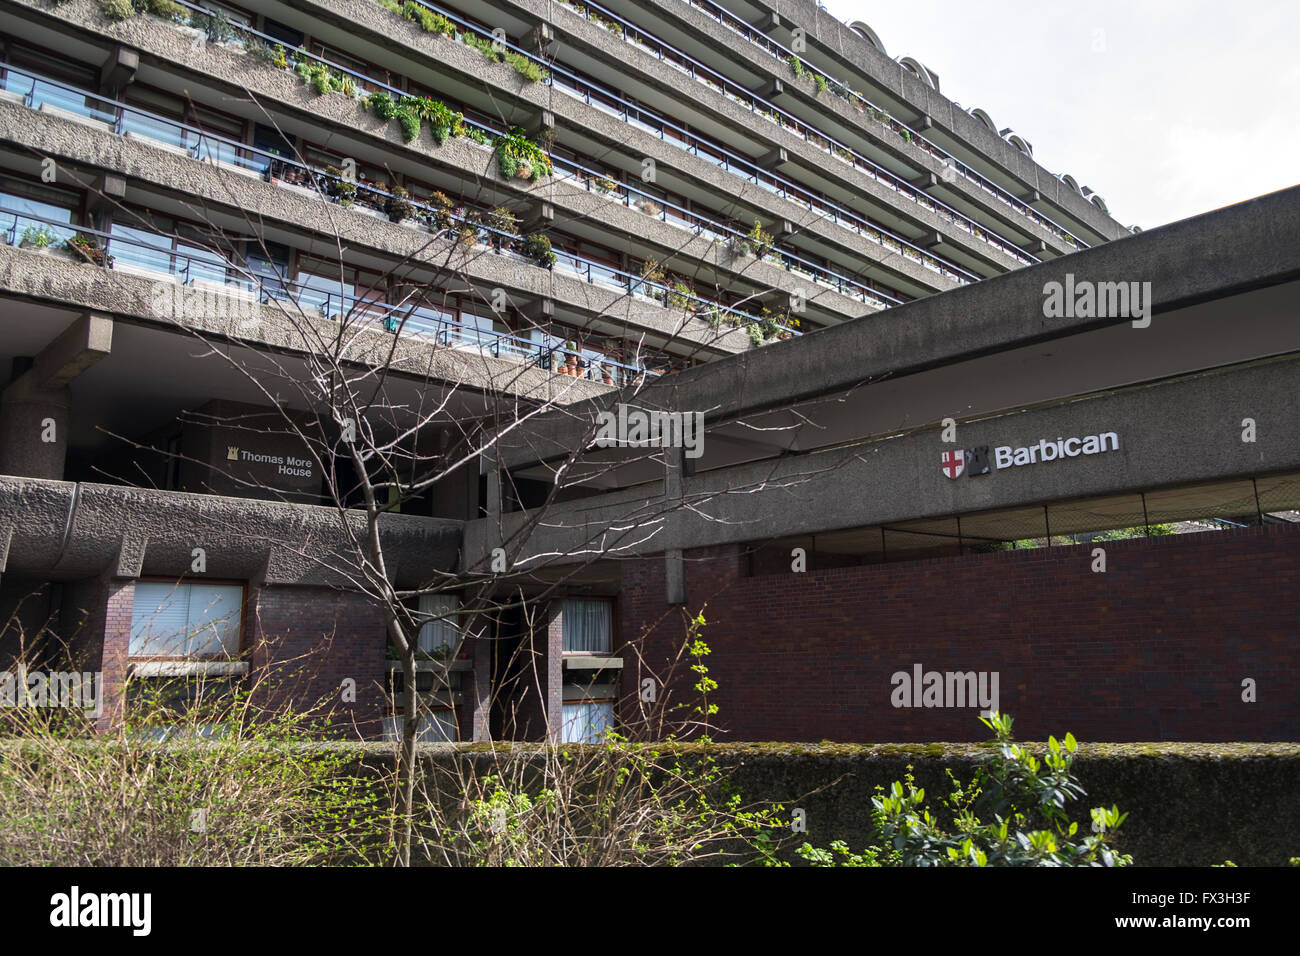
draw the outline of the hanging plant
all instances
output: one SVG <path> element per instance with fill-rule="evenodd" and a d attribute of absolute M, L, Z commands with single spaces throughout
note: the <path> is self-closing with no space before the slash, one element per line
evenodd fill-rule
<path fill-rule="evenodd" d="M 403 187 L 394 184 L 384 204 L 384 211 L 393 223 L 398 223 L 412 216 L 415 211 L 415 207 L 409 200 L 409 192 Z"/>
<path fill-rule="evenodd" d="M 463 114 L 452 109 L 442 102 L 426 97 L 409 99 L 414 115 L 428 123 L 433 139 L 438 146 L 442 146 L 449 137 L 466 135 L 466 129 L 463 122 Z"/>
<path fill-rule="evenodd" d="M 528 181 L 534 181 L 544 174 L 549 175 L 554 171 L 550 160 L 540 146 L 530 140 L 521 127 L 512 126 L 507 134 L 498 137 L 494 146 L 501 175 L 506 178 L 516 177 Z"/>
<path fill-rule="evenodd" d="M 531 234 L 524 237 L 522 247 L 522 252 L 540 266 L 549 269 L 556 263 L 557 257 L 553 250 L 551 240 L 547 236 L 540 234 Z"/>

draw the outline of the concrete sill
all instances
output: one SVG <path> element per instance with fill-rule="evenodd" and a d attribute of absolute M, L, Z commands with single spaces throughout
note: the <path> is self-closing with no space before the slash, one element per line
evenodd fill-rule
<path fill-rule="evenodd" d="M 567 655 L 562 660 L 563 668 L 567 670 L 588 670 L 623 669 L 623 659 L 619 657 L 614 657 L 587 655 Z"/>
<path fill-rule="evenodd" d="M 245 661 L 193 661 L 177 660 L 175 661 L 147 661 L 131 662 L 130 667 L 131 675 L 135 677 L 213 676 L 231 676 L 244 675 L 249 672 L 249 663 Z"/>
<path fill-rule="evenodd" d="M 21 105 L 25 105 L 25 95 L 16 92 L 7 90 L 0 90 L 0 101 L 15 103 Z"/>
<path fill-rule="evenodd" d="M 114 127 L 113 123 L 88 117 L 75 112 L 57 107 L 47 102 L 41 104 L 39 111 L 92 128 L 113 131 Z"/>
<path fill-rule="evenodd" d="M 132 131 L 128 131 L 123 135 L 127 140 L 172 153 L 176 155 L 186 156 L 190 155 L 187 148 L 163 142 L 148 136 Z"/>
<path fill-rule="evenodd" d="M 263 181 L 263 175 L 260 171 L 219 160 L 206 160 L 206 162 L 216 168 L 251 179 L 259 181 Z"/>
<path fill-rule="evenodd" d="M 113 266 L 113 271 L 120 274 L 136 276 L 158 281 L 177 281 L 176 275 L 172 273 L 131 264 L 115 262 Z"/>
<path fill-rule="evenodd" d="M 435 660 L 416 660 L 416 672 L 460 672 L 465 673 L 473 671 L 473 661 L 467 660 L 440 661 Z M 389 672 L 401 671 L 402 666 L 399 660 L 388 659 L 387 663 Z"/>

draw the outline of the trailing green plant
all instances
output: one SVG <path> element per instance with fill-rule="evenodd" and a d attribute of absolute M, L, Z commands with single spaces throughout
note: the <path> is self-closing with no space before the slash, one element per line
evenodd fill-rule
<path fill-rule="evenodd" d="M 317 95 L 324 95 L 342 90 L 342 76 L 323 63 L 314 61 L 304 60 L 298 62 L 294 68 L 294 72 L 302 81 L 310 86 Z"/>
<path fill-rule="evenodd" d="M 418 24 L 424 32 L 451 37 L 455 35 L 456 29 L 454 24 L 450 19 L 411 0 L 407 1 L 394 11 L 399 13 L 407 19 Z"/>
<path fill-rule="evenodd" d="M 502 62 L 504 58 L 504 50 L 494 40 L 488 39 L 474 33 L 465 33 L 464 40 L 467 45 L 477 50 L 487 58 L 495 62 Z"/>
<path fill-rule="evenodd" d="M 517 176 L 524 179 L 535 181 L 543 175 L 549 175 L 554 171 L 549 158 L 539 145 L 531 141 L 521 127 L 511 126 L 506 134 L 498 137 L 494 145 L 500 173 L 505 179 Z"/>
<path fill-rule="evenodd" d="M 387 120 L 397 118 L 401 127 L 404 141 L 408 143 L 418 138 L 420 130 L 420 118 L 416 111 L 414 98 L 404 98 L 396 101 L 389 93 L 379 91 L 369 95 L 366 100 L 367 107 L 379 118 Z"/>
<path fill-rule="evenodd" d="M 746 236 L 732 236 L 728 243 L 733 255 L 738 257 L 750 255 L 763 260 L 769 254 L 775 241 L 775 237 L 764 230 L 760 220 L 755 219 L 752 227 Z"/>
<path fill-rule="evenodd" d="M 751 322 L 746 328 L 746 332 L 754 347 L 759 347 L 764 345 L 766 340 L 763 332 L 757 322 Z"/>
<path fill-rule="evenodd" d="M 534 60 L 518 52 L 507 49 L 503 54 L 505 62 L 513 68 L 515 72 L 529 82 L 540 82 L 549 78 L 551 73 Z"/>
<path fill-rule="evenodd" d="M 288 62 L 286 52 L 283 46 L 278 43 L 274 46 L 257 40 L 248 47 L 248 52 L 255 57 L 279 69 L 288 69 Z"/>
<path fill-rule="evenodd" d="M 101 247 L 97 238 L 77 233 L 64 241 L 64 247 L 77 254 L 90 263 L 100 266 L 111 266 L 113 262 L 113 257 L 107 255 L 105 250 Z"/>
<path fill-rule="evenodd" d="M 99 10 L 105 18 L 113 22 L 119 22 L 127 20 L 136 15 L 136 10 L 130 0 L 99 0 Z"/>
<path fill-rule="evenodd" d="M 475 126 L 466 126 L 464 135 L 473 142 L 483 145 L 491 145 L 491 140 L 487 133 Z"/>
<path fill-rule="evenodd" d="M 185 7 L 173 0 L 144 0 L 136 6 L 153 16 L 179 24 L 189 23 L 194 26 L 200 26 L 192 22 L 191 12 Z"/>
<path fill-rule="evenodd" d="M 880 787 L 872 801 L 872 822 L 877 843 L 856 855 L 843 846 L 821 851 L 806 844 L 797 851 L 801 857 L 817 866 L 1066 866 L 1117 867 L 1129 865 L 1133 859 L 1112 847 L 1113 837 L 1126 817 L 1115 808 L 1092 807 L 1090 832 L 1081 833 L 1079 822 L 1071 819 L 1066 805 L 1086 794 L 1070 771 L 1079 745 L 1069 732 L 1062 741 L 1048 737 L 1048 750 L 1041 761 L 1012 739 L 1012 717 L 996 714 L 979 719 L 994 732 L 995 755 L 978 768 L 972 781 L 964 786 L 947 770 L 951 790 L 936 813 L 925 804 L 925 790 L 917 787 L 910 765 L 903 781 L 895 781 L 887 793 Z"/>
<path fill-rule="evenodd" d="M 792 54 L 787 60 L 789 66 L 792 74 L 797 78 L 802 77 L 804 72 L 804 68 L 800 59 L 797 55 Z"/>
<path fill-rule="evenodd" d="M 530 258 L 538 265 L 544 268 L 551 268 L 557 260 L 557 256 L 553 250 L 551 240 L 543 234 L 534 233 L 523 237 L 522 249 L 523 253 Z"/>
<path fill-rule="evenodd" d="M 386 92 L 378 91 L 370 94 L 367 99 L 367 105 L 374 114 L 381 119 L 389 120 L 397 115 L 397 105 L 392 96 Z"/>
<path fill-rule="evenodd" d="M 443 145 L 449 137 L 466 135 L 466 128 L 463 122 L 463 114 L 452 109 L 440 101 L 425 97 L 410 99 L 411 107 L 415 114 L 429 125 L 432 137 L 438 146 Z"/>
<path fill-rule="evenodd" d="M 827 81 L 826 77 L 820 74 L 815 74 L 813 77 L 815 88 L 815 95 L 820 95 L 826 92 L 827 88 Z"/>

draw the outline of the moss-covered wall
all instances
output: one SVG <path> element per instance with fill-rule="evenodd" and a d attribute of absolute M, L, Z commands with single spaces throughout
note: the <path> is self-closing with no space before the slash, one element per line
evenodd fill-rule
<path fill-rule="evenodd" d="M 1300 853 L 1300 744 L 1093 744 L 1081 744 L 1074 771 L 1087 792 L 1077 815 L 1083 827 L 1088 825 L 1087 807 L 1114 804 L 1130 816 L 1121 829 L 1119 847 L 1132 855 L 1136 866 L 1208 866 L 1230 860 L 1241 866 L 1282 866 Z M 910 764 L 933 809 L 948 790 L 946 769 L 965 782 L 987 749 L 978 744 L 884 745 L 800 745 L 781 743 L 715 747 L 718 761 L 730 767 L 727 777 L 741 788 L 746 802 L 768 800 L 805 810 L 808 841 L 821 847 L 838 838 L 858 848 L 870 838 L 869 806 L 875 788 L 901 778 Z M 458 748 L 444 745 L 421 747 L 424 761 L 445 766 L 456 760 L 477 763 L 484 773 L 505 755 L 505 745 L 494 754 L 484 745 Z M 392 769 L 391 753 L 386 745 L 352 744 L 373 768 Z M 535 760 L 536 749 L 509 747 L 516 759 Z"/>

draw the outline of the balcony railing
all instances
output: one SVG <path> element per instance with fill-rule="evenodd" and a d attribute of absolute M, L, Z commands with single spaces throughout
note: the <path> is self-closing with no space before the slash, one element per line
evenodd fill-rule
<path fill-rule="evenodd" d="M 88 265 L 141 276 L 164 278 L 180 287 L 208 289 L 228 299 L 222 308 L 229 314 L 256 320 L 250 305 L 289 302 L 329 319 L 369 322 L 386 331 L 427 337 L 446 347 L 466 349 L 536 365 L 544 369 L 572 368 L 569 374 L 620 386 L 634 384 L 661 372 L 623 363 L 589 350 L 575 350 L 470 326 L 432 306 L 396 304 L 343 292 L 292 281 L 276 268 L 259 263 L 242 262 L 210 252 L 182 252 L 171 244 L 171 237 L 154 232 L 157 243 L 62 222 L 22 210 L 0 206 L 0 240 L 9 245 L 51 250 Z M 155 295 L 150 301 L 153 308 L 186 310 L 186 302 Z M 146 231 L 131 227 L 138 234 Z"/>
<path fill-rule="evenodd" d="M 748 160 L 618 96 L 614 91 L 586 80 L 506 40 L 444 8 L 418 0 L 408 1 L 446 17 L 461 32 L 495 43 L 539 65 L 545 72 L 542 81 L 566 92 L 692 154 L 708 159 L 714 164 L 806 209 L 841 227 L 845 227 L 959 283 L 979 281 L 980 277 L 945 259 L 919 247 L 903 237 L 827 199 L 802 188 L 781 176 L 766 172 Z M 351 79 L 358 89 L 385 91 L 398 98 L 408 95 L 401 90 L 301 48 L 292 52 L 294 57 L 321 64 Z M 978 240 L 1012 251 L 1016 248 L 952 211 L 950 223 L 971 233 Z M 271 46 L 282 45 L 276 38 L 232 21 L 228 26 L 234 31 Z M 950 214 L 941 211 L 942 205 L 923 194 L 917 194 L 917 201 L 947 220 Z M 208 11 L 185 0 L 177 0 L 180 6 L 202 14 Z M 466 124 L 496 135 L 501 131 L 466 119 Z"/>
<path fill-rule="evenodd" d="M 4 84 L 30 108 L 53 112 L 91 123 L 121 135 L 141 137 L 200 161 L 216 162 L 238 172 L 272 180 L 282 180 L 325 197 L 341 198 L 344 185 L 355 197 L 352 201 L 379 211 L 398 199 L 392 193 L 329 173 L 324 170 L 175 121 L 4 64 Z M 593 284 L 599 279 L 628 293 L 656 290 L 661 302 L 678 301 L 683 308 L 711 316 L 725 316 L 733 326 L 764 322 L 759 316 L 690 293 L 684 294 L 675 289 L 576 255 L 567 257 L 581 268 L 575 270 Z M 514 244 L 524 242 L 521 235 L 471 222 L 467 216 L 436 208 L 406 196 L 401 201 L 413 209 L 417 217 L 428 225 L 447 218 L 453 231 L 473 230 L 485 246 L 498 253 L 508 252 Z M 778 323 L 781 332 L 799 334 L 798 329 Z"/>
<path fill-rule="evenodd" d="M 1075 249 L 1089 248 L 1089 244 L 1079 239 L 1050 217 L 1034 209 L 934 143 L 913 130 L 865 97 L 844 84 L 828 77 L 828 88 L 832 93 L 850 101 L 863 110 L 883 115 L 896 133 L 908 128 L 911 142 L 1002 203 L 1018 214 L 1027 218 L 1055 236 L 1065 244 Z M 684 0 L 777 60 L 784 62 L 797 55 L 780 43 L 755 28 L 712 0 Z"/>

